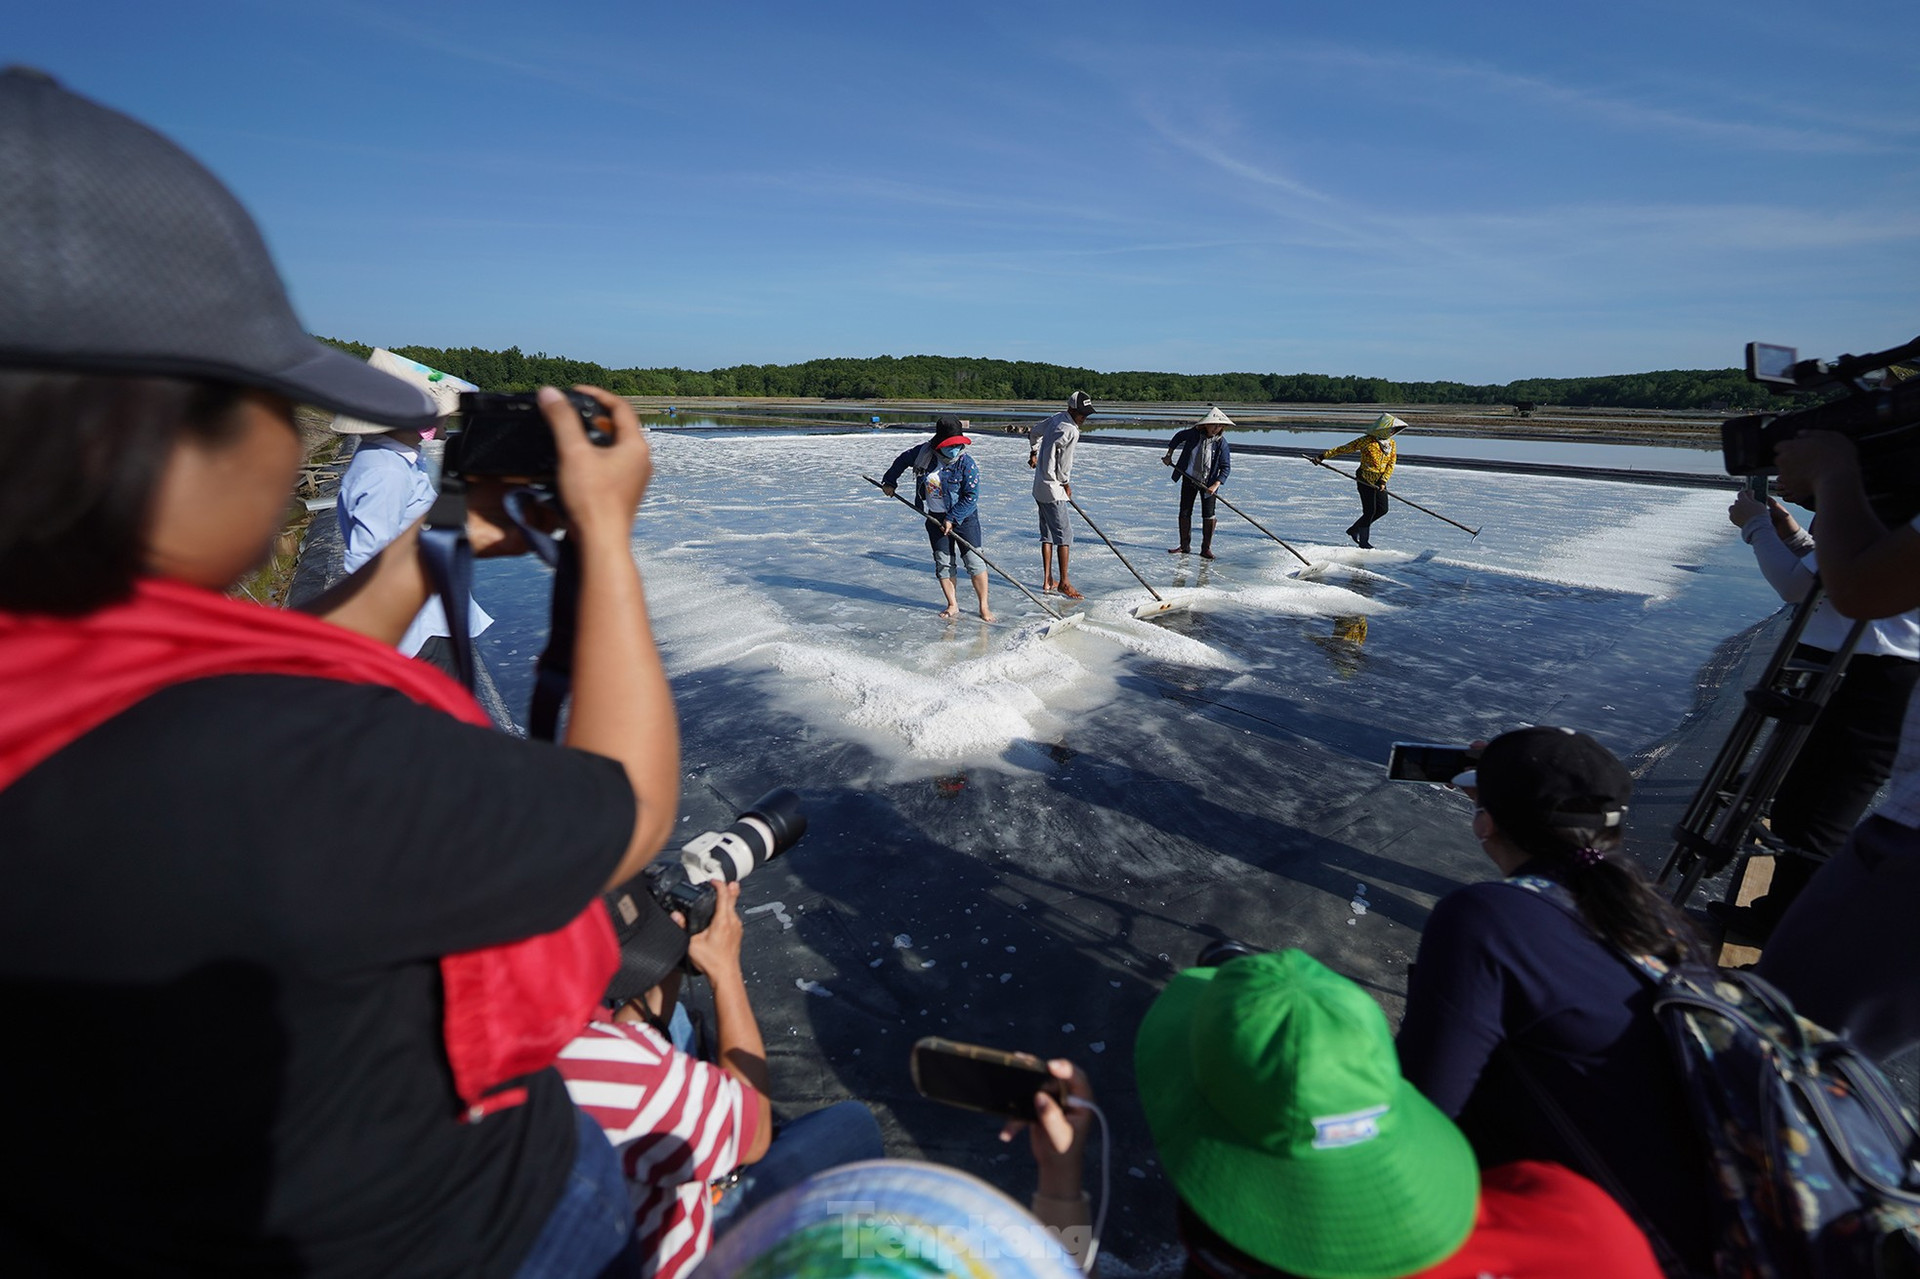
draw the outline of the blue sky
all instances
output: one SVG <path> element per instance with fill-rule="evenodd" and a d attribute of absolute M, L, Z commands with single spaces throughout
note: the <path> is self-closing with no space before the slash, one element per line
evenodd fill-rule
<path fill-rule="evenodd" d="M 0 59 L 28 62 L 170 134 L 228 181 L 261 222 L 310 329 L 367 342 L 521 347 L 629 366 L 787 362 L 822 356 L 931 353 L 1182 371 L 1318 372 L 1485 381 L 1737 364 L 1744 340 L 1780 341 L 1821 356 L 1890 346 L 1920 333 L 1920 72 L 1910 0 L 1443 3 L 914 3 L 411 3 L 67 2 L 9 6 Z"/>

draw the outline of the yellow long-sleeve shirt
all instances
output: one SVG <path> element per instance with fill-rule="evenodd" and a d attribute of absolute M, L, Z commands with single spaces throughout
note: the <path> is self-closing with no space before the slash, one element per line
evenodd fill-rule
<path fill-rule="evenodd" d="M 1396 443 L 1391 439 L 1379 440 L 1369 435 L 1363 435 L 1348 443 L 1328 451 L 1325 456 L 1333 457 L 1359 451 L 1360 455 L 1359 479 L 1374 486 L 1384 486 L 1391 477 L 1397 457 Z"/>

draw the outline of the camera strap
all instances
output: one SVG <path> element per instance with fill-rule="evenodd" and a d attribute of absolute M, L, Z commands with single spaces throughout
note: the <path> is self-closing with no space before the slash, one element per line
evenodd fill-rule
<path fill-rule="evenodd" d="M 534 527 L 528 518 L 532 505 L 558 505 L 557 496 L 534 488 L 518 488 L 506 494 L 503 504 L 506 514 L 521 531 L 536 554 L 556 571 L 550 605 L 549 638 L 535 666 L 535 681 L 529 716 L 529 737 L 550 742 L 557 737 L 560 714 L 571 688 L 579 589 L 578 553 L 571 539 L 552 536 Z"/>
<path fill-rule="evenodd" d="M 579 583 L 578 553 L 570 540 L 545 533 L 530 520 L 532 506 L 558 504 L 556 495 L 525 486 L 508 492 L 502 501 L 506 515 L 517 526 L 534 552 L 555 571 L 548 643 L 537 661 L 529 722 L 529 737 L 550 741 L 556 739 L 560 714 L 571 689 Z M 467 484 L 458 471 L 458 434 L 449 443 L 449 454 L 437 498 L 429 511 L 420 538 L 420 553 L 431 587 L 443 604 L 457 678 L 470 692 L 474 688 L 476 671 L 471 628 L 472 550 L 467 533 Z"/>
<path fill-rule="evenodd" d="M 471 627 L 472 550 L 467 533 L 467 493 L 465 479 L 450 465 L 443 471 L 439 492 L 420 533 L 420 555 L 431 587 L 443 604 L 457 678 L 471 692 L 476 684 Z M 450 440 L 449 453 L 457 446 Z"/>

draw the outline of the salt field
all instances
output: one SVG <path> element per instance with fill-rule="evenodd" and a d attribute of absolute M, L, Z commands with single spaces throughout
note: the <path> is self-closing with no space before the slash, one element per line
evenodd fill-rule
<path fill-rule="evenodd" d="M 1113 1275 L 1155 1270 L 1172 1235 L 1169 1203 L 1133 1096 L 1132 1033 L 1161 982 L 1214 936 L 1307 949 L 1377 993 L 1394 1017 L 1427 908 L 1452 886 L 1493 875 L 1468 831 L 1467 800 L 1439 788 L 1385 783 L 1383 763 L 1393 740 L 1462 742 L 1532 721 L 1578 725 L 1627 756 L 1644 756 L 1698 710 L 1702 669 L 1724 643 L 1779 607 L 1724 514 L 1734 488 L 1693 490 L 1401 466 L 1391 487 L 1482 532 L 1475 538 L 1399 504 L 1375 529 L 1371 553 L 1340 542 L 1358 507 L 1351 484 L 1294 458 L 1240 457 L 1222 493 L 1323 567 L 1304 579 L 1299 560 L 1222 507 L 1215 561 L 1170 555 L 1177 492 L 1152 449 L 1082 446 L 1075 466 L 1075 496 L 1178 611 L 1151 622 L 1130 615 L 1149 595 L 1080 521 L 1071 562 L 1081 624 L 1044 638 L 1042 609 L 995 577 L 996 623 L 936 618 L 941 601 L 918 517 L 866 484 L 919 435 L 761 432 L 654 432 L 655 474 L 634 538 L 684 731 L 683 830 L 711 828 L 775 784 L 799 789 L 813 824 L 802 844 L 746 884 L 748 968 L 783 1108 L 861 1096 L 881 1110 L 891 1150 L 928 1152 L 1021 1190 L 1031 1175 L 985 1120 L 918 1100 L 906 1071 L 906 1049 L 923 1034 L 1072 1057 L 1085 1066 L 1114 1117 L 1116 1202 L 1107 1255 Z M 475 594 L 499 620 L 481 645 L 510 706 L 524 706 L 545 618 L 547 575 L 536 563 L 483 563 Z M 1039 571 L 1024 439 L 978 437 L 986 554 L 1037 590 Z"/>

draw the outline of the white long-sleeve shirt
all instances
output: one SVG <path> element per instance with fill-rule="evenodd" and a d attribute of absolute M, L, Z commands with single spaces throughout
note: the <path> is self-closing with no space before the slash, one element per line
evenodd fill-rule
<path fill-rule="evenodd" d="M 350 574 L 379 552 L 431 507 L 437 494 L 418 447 L 406 445 L 388 435 L 363 435 L 340 483 L 336 512 L 344 546 L 343 568 Z M 431 596 L 395 646 L 406 656 L 415 656 L 431 637 L 450 635 L 441 599 Z M 470 633 L 476 637 L 492 624 L 492 618 L 470 599 Z"/>
<path fill-rule="evenodd" d="M 1803 530 L 1791 543 L 1783 542 L 1773 527 L 1769 514 L 1753 516 L 1741 529 L 1741 536 L 1751 546 L 1763 575 L 1785 602 L 1796 603 L 1804 599 L 1817 573 L 1814 539 Z M 1920 609 L 1869 622 L 1854 652 L 1920 660 Z M 1802 635 L 1802 643 L 1834 652 L 1843 646 L 1854 622 L 1833 608 L 1829 599 L 1821 598 Z"/>
<path fill-rule="evenodd" d="M 1069 500 L 1065 485 L 1070 484 L 1074 448 L 1081 432 L 1068 413 L 1063 411 L 1047 418 L 1033 428 L 1030 433 L 1037 455 L 1033 492 L 1037 503 L 1055 503 Z"/>

